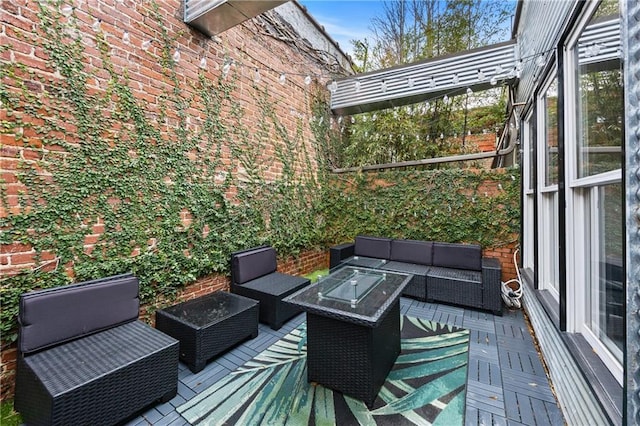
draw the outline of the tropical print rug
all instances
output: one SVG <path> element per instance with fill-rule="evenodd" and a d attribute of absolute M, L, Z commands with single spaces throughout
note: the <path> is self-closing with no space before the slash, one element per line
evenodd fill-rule
<path fill-rule="evenodd" d="M 465 388 L 467 373 L 469 334 L 467 330 L 403 315 L 401 319 L 401 352 L 371 410 L 362 402 L 307 381 L 306 362 L 306 322 L 238 369 L 178 408 L 178 412 L 191 424 L 196 425 L 380 425 L 429 424 L 450 426 L 464 424 Z"/>

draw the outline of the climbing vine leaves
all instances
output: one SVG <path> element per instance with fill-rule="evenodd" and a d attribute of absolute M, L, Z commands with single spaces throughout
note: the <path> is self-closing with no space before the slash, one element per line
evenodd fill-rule
<path fill-rule="evenodd" d="M 14 152 L 18 191 L 16 202 L 7 182 L 0 181 L 0 205 L 8 214 L 0 218 L 0 244 L 7 248 L 16 245 L 33 248 L 35 267 L 0 281 L 1 329 L 3 344 L 15 340 L 18 296 L 25 291 L 132 271 L 140 280 L 142 302 L 149 304 L 172 298 L 186 284 L 211 273 L 227 273 L 230 252 L 268 242 L 282 255 L 295 255 L 302 251 L 352 239 L 357 233 L 491 243 L 512 237 L 517 219 L 517 171 L 498 174 L 455 171 L 384 173 L 385 186 L 377 187 L 363 176 L 330 176 L 329 171 L 339 160 L 334 149 L 340 139 L 332 128 L 324 92 L 310 88 L 305 93 L 312 120 L 297 119 L 296 126 L 285 126 L 276 109 L 277 101 L 266 87 L 252 87 L 259 114 L 247 119 L 245 108 L 238 96 L 238 77 L 222 75 L 213 78 L 202 69 L 193 80 L 185 80 L 172 56 L 179 34 L 167 33 L 155 1 L 147 10 L 148 19 L 156 21 L 159 35 L 153 61 L 159 65 L 160 76 L 142 91 L 122 63 L 123 59 L 99 30 L 90 44 L 76 15 L 61 16 L 60 2 L 38 2 L 38 31 L 20 34 L 25 41 L 47 56 L 46 71 L 15 61 L 0 60 L 0 99 L 7 115 L 0 120 L 0 133 L 13 141 L 6 151 Z M 485 179 L 503 183 L 498 197 L 485 197 L 480 194 Z M 5 53 L 11 46 L 0 47 Z"/>

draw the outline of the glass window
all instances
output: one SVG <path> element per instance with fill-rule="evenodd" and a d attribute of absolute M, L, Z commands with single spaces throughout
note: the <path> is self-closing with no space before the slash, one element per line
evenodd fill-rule
<path fill-rule="evenodd" d="M 554 185 L 558 183 L 558 85 L 557 78 L 554 78 L 544 94 L 545 124 L 545 182 L 546 186 Z"/>
<path fill-rule="evenodd" d="M 625 301 L 625 292 L 623 268 L 623 232 L 622 187 L 621 183 L 597 186 L 591 189 L 591 193 L 596 198 L 591 220 L 590 232 L 594 240 L 600 242 L 592 248 L 592 256 L 591 263 L 593 272 L 590 281 L 588 323 L 591 329 L 613 355 L 621 362 L 624 341 Z"/>
<path fill-rule="evenodd" d="M 578 94 L 577 122 L 578 126 L 577 151 L 577 177 L 581 178 L 591 176 L 621 168 L 622 157 L 621 150 L 623 136 L 623 115 L 624 107 L 622 71 L 620 56 L 619 16 L 617 1 L 604 1 L 581 33 L 576 51 L 579 66 L 577 70 Z"/>

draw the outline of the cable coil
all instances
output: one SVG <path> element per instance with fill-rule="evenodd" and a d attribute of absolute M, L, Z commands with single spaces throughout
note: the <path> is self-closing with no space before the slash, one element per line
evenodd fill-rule
<path fill-rule="evenodd" d="M 517 278 L 512 279 L 502 283 L 502 296 L 504 303 L 510 308 L 521 309 L 521 299 L 523 291 L 522 286 L 522 282 L 520 272 L 518 267 L 517 258 L 517 254 L 520 249 L 516 249 L 513 255 L 513 259 L 516 272 Z"/>

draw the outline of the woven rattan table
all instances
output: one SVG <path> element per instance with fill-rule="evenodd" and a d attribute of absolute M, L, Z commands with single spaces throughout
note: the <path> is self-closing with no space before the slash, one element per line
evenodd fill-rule
<path fill-rule="evenodd" d="M 307 312 L 307 360 L 308 380 L 322 385 L 363 401 L 368 407 L 372 406 L 380 389 L 400 352 L 400 321 L 399 298 L 404 288 L 410 281 L 412 275 L 356 267 L 346 266 L 337 270 L 318 282 L 289 296 L 283 300 L 300 307 Z"/>
<path fill-rule="evenodd" d="M 195 373 L 201 371 L 208 361 L 247 338 L 255 338 L 258 334 L 258 325 L 259 305 L 257 301 L 224 291 L 218 291 L 156 312 L 156 328 L 180 341 L 180 359 Z"/>

